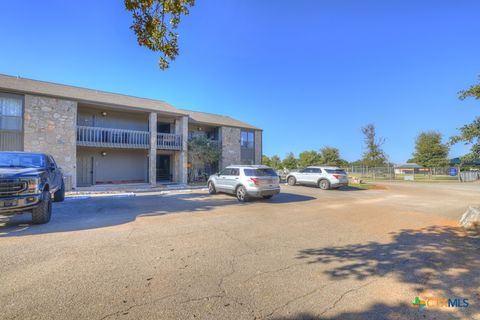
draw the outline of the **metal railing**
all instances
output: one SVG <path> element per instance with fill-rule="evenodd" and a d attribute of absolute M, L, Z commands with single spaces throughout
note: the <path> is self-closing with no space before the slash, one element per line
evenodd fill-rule
<path fill-rule="evenodd" d="M 182 135 L 165 133 L 158 133 L 157 136 L 157 149 L 177 150 L 181 150 L 182 148 Z"/>
<path fill-rule="evenodd" d="M 150 142 L 150 133 L 147 131 L 138 131 L 134 130 L 120 129 L 97 127 L 77 126 L 77 145 L 82 146 L 105 147 L 137 148 L 149 148 Z"/>

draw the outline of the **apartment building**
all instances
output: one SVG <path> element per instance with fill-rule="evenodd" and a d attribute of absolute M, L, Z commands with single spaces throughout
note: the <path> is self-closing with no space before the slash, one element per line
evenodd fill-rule
<path fill-rule="evenodd" d="M 219 162 L 205 168 L 206 174 L 231 164 L 260 164 L 262 156 L 262 130 L 251 125 L 230 117 L 176 108 L 166 102 L 71 86 L 4 75 L 0 75 L 0 151 L 19 151 L 42 152 L 51 154 L 63 169 L 70 182 L 72 188 L 100 184 L 135 183 L 149 183 L 153 185 L 168 182 L 187 183 L 189 179 L 188 140 L 194 137 L 204 136 L 221 147 L 221 155 Z"/>

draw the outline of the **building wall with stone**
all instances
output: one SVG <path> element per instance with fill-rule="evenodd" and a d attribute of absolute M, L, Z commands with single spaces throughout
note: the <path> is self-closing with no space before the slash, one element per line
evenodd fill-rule
<path fill-rule="evenodd" d="M 255 164 L 261 164 L 262 160 L 263 151 L 262 150 L 262 142 L 263 144 L 262 137 L 262 131 L 258 130 L 256 130 L 255 133 Z"/>
<path fill-rule="evenodd" d="M 241 129 L 237 128 L 229 127 L 220 127 L 219 132 L 219 137 L 221 142 L 222 150 L 222 154 L 220 164 L 220 169 L 233 164 L 240 164 L 241 160 L 240 139 L 240 135 Z"/>
<path fill-rule="evenodd" d="M 24 106 L 24 151 L 48 153 L 53 156 L 57 163 L 63 170 L 65 175 L 71 176 L 72 182 L 72 186 L 76 186 L 76 133 L 77 103 L 73 101 L 62 99 L 30 95 L 25 95 Z"/>

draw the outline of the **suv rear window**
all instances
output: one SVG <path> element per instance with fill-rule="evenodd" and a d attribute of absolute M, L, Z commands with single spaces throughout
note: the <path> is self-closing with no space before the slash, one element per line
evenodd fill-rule
<path fill-rule="evenodd" d="M 341 169 L 325 169 L 327 173 L 332 174 L 342 174 L 346 175 L 346 171 Z"/>
<path fill-rule="evenodd" d="M 244 172 L 245 176 L 277 176 L 277 174 L 273 169 L 269 168 L 263 168 L 259 169 L 244 169 Z"/>

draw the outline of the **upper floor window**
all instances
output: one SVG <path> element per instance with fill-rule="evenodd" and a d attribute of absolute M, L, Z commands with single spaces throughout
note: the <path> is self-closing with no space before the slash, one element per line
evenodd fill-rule
<path fill-rule="evenodd" d="M 246 148 L 253 149 L 254 147 L 254 132 L 252 131 L 241 131 L 241 137 L 240 141 L 241 145 L 242 148 Z"/>
<path fill-rule="evenodd" d="M 10 94 L 0 93 L 0 130 L 5 131 L 22 131 L 22 124 L 23 100 L 21 96 L 15 95 Z"/>

